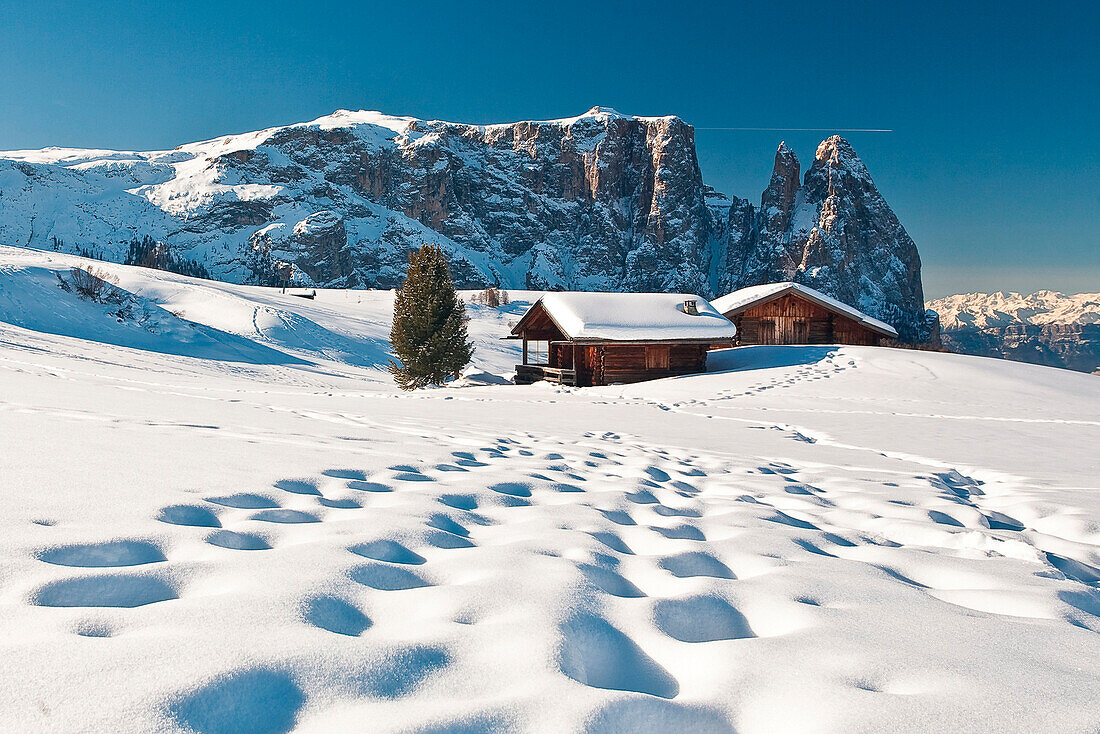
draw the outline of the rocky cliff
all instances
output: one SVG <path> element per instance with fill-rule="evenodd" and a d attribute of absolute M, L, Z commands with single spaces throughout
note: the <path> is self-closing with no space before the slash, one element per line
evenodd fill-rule
<path fill-rule="evenodd" d="M 1100 293 L 1087 293 L 1068 296 L 1054 291 L 1040 291 L 1026 296 L 1017 293 L 961 294 L 931 301 L 926 305 L 940 314 L 943 329 L 942 338 L 944 346 L 956 352 L 1009 359 L 1100 374 Z"/>
<path fill-rule="evenodd" d="M 800 182 L 800 165 L 793 151 L 781 143 L 775 157 L 770 184 L 762 194 L 760 206 L 755 212 L 747 201 L 735 201 L 729 210 L 727 228 L 729 264 L 718 280 L 720 291 L 766 282 L 792 280 L 808 284 L 895 326 L 904 341 L 927 341 L 935 331 L 935 315 L 924 313 L 919 254 L 914 243 L 875 186 L 867 170 L 848 142 L 838 135 L 821 142 L 813 162 Z"/>
<path fill-rule="evenodd" d="M 537 289 L 688 291 L 710 296 L 773 279 L 802 280 L 893 324 L 907 340 L 927 337 L 917 250 L 878 192 L 864 166 L 846 141 L 836 136 L 823 142 L 803 179 L 795 153 L 782 144 L 759 209 L 744 199 L 726 199 L 704 185 L 696 157 L 693 128 L 677 117 L 635 118 L 602 107 L 572 119 L 479 126 L 343 111 L 311 122 L 184 145 L 172 151 L 141 153 L 56 149 L 0 153 L 0 242 L 84 253 L 123 261 L 133 241 L 149 237 L 168 245 L 177 261 L 202 264 L 213 277 L 239 282 L 272 283 L 293 275 L 298 282 L 335 287 L 391 287 L 401 282 L 407 249 L 434 241 L 450 253 L 457 281 L 468 288 L 489 284 Z"/>

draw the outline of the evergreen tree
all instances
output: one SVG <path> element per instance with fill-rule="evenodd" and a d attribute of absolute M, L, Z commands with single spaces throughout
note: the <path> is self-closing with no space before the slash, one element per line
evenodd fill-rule
<path fill-rule="evenodd" d="M 433 384 L 442 384 L 447 378 L 456 378 L 472 357 L 473 347 L 468 338 L 465 309 L 455 290 L 444 253 L 437 245 L 426 245 L 415 251 L 410 251 L 406 280 L 396 295 L 390 340 L 393 350 L 400 363 L 390 362 L 388 368 L 400 388 L 410 390 Z"/>

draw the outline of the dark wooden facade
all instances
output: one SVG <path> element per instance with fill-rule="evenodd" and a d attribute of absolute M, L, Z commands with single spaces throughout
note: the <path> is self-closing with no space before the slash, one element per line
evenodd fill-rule
<path fill-rule="evenodd" d="M 516 368 L 516 384 L 528 384 L 542 380 L 577 386 L 593 386 L 636 382 L 666 377 L 705 372 L 709 342 L 648 341 L 626 342 L 571 339 L 555 324 L 544 309 L 536 308 L 516 327 L 517 337 L 523 339 L 523 363 Z M 530 342 L 546 342 L 549 348 L 531 349 Z"/>
<path fill-rule="evenodd" d="M 842 344 L 879 346 L 889 337 L 855 320 L 841 312 L 830 309 L 795 292 L 789 292 L 763 302 L 755 304 L 741 311 L 732 311 L 725 314 L 736 326 L 738 331 L 738 343 L 744 345 Z"/>

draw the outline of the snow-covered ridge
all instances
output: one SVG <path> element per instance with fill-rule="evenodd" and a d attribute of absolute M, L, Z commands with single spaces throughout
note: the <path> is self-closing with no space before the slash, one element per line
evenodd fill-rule
<path fill-rule="evenodd" d="M 133 244 L 151 239 L 167 247 L 177 262 L 192 261 L 218 280 L 240 283 L 273 283 L 293 265 L 296 279 L 305 286 L 392 287 L 401 281 L 408 249 L 432 242 L 445 250 L 459 285 L 557 290 L 697 293 L 706 298 L 761 283 L 796 279 L 895 327 L 904 341 L 927 338 L 916 248 L 877 191 L 851 146 L 836 135 L 825 142 L 801 185 L 794 151 L 782 150 L 781 191 L 768 189 L 759 212 L 747 200 L 717 195 L 702 180 L 691 126 L 673 116 L 644 118 L 597 106 L 577 117 L 479 126 L 343 109 L 310 121 L 185 143 L 172 150 L 146 152 L 61 149 L 0 152 L 0 243 L 125 261 Z"/>
<path fill-rule="evenodd" d="M 1084 293 L 1068 295 L 1048 290 L 1042 290 L 1028 295 L 1012 292 L 977 293 L 959 294 L 929 301 L 927 307 L 939 313 L 943 330 L 951 330 L 970 327 L 981 329 L 992 327 L 1003 327 L 1015 323 L 1040 325 L 1053 324 L 1089 324 L 1100 323 L 1100 293 Z"/>

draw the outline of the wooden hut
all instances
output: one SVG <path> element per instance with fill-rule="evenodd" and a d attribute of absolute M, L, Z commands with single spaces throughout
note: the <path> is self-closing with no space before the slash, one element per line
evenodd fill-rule
<path fill-rule="evenodd" d="M 527 384 L 541 380 L 579 386 L 588 386 L 633 382 L 705 371 L 708 348 L 716 344 L 732 347 L 736 328 L 705 300 L 693 294 L 552 292 L 546 294 L 528 309 L 507 338 L 523 340 L 523 363 L 516 366 L 516 384 Z"/>
<path fill-rule="evenodd" d="M 713 306 L 738 327 L 738 344 L 844 344 L 877 346 L 898 336 L 895 328 L 812 288 L 791 281 L 744 288 L 714 300 Z"/>

